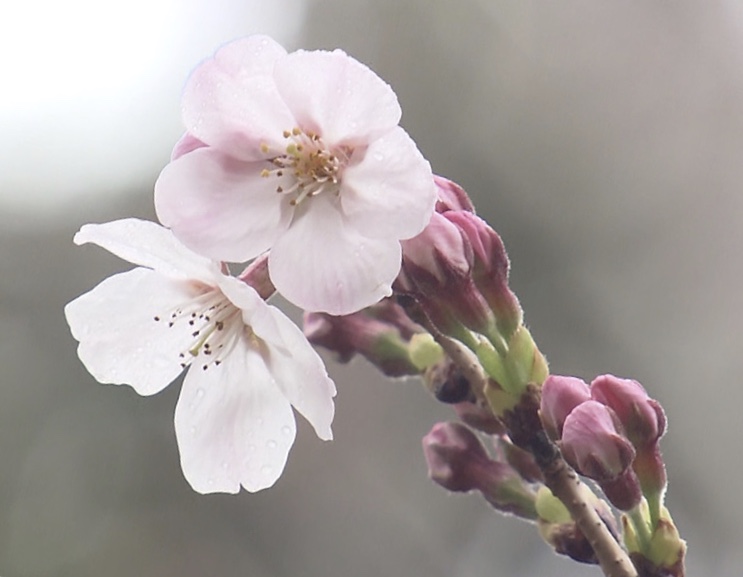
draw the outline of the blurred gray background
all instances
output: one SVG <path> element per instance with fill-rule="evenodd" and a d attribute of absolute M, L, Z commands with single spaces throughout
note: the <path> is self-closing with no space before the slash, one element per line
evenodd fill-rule
<path fill-rule="evenodd" d="M 120 3 L 72 0 L 62 3 L 5 3 L 0 10 L 0 62 L 3 72 L 0 113 L 0 576 L 58 576 L 445 577 L 590 576 L 600 571 L 554 558 L 531 526 L 495 515 L 477 496 L 451 496 L 428 481 L 419 441 L 434 423 L 450 415 L 415 382 L 387 382 L 363 362 L 328 366 L 339 387 L 334 443 L 318 442 L 304 422 L 283 477 L 273 489 L 257 494 L 201 496 L 192 492 L 181 475 L 172 422 L 178 383 L 153 398 L 140 398 L 128 387 L 98 386 L 79 363 L 61 311 L 65 303 L 127 265 L 97 248 L 72 246 L 72 235 L 82 224 L 130 216 L 153 218 L 152 186 L 179 133 L 179 92 L 190 68 L 227 40 L 253 32 L 269 33 L 290 48 L 341 48 L 374 69 L 395 88 L 403 108 L 403 123 L 437 171 L 467 187 L 481 215 L 501 232 L 512 259 L 512 285 L 524 305 L 527 322 L 555 372 L 591 378 L 605 372 L 638 379 L 665 406 L 671 426 L 662 444 L 670 476 L 668 503 L 689 546 L 689 574 L 739 577 L 743 563 L 743 503 L 740 499 L 743 343 L 743 5 L 737 1 L 445 0 L 155 0 Z"/>

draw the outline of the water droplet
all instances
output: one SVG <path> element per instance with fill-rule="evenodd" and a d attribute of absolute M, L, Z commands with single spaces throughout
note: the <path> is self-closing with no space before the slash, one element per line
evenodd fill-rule
<path fill-rule="evenodd" d="M 267 448 L 271 449 L 275 449 L 277 446 L 277 442 L 274 440 L 268 440 L 266 444 Z"/>
<path fill-rule="evenodd" d="M 190 429 L 191 434 L 196 434 L 198 431 L 197 427 L 195 426 L 191 426 Z"/>
<path fill-rule="evenodd" d="M 205 394 L 205 393 L 204 389 L 200 388 L 196 390 L 196 396 L 199 398 L 203 398 Z"/>
<path fill-rule="evenodd" d="M 252 444 L 251 443 L 248 447 L 248 451 L 251 452 L 255 452 L 257 449 L 256 445 Z"/>
<path fill-rule="evenodd" d="M 271 472 L 273 468 L 269 465 L 263 465 L 261 468 L 261 473 L 266 474 L 272 473 Z"/>
<path fill-rule="evenodd" d="M 227 470 L 229 466 L 229 463 L 227 461 L 223 461 L 221 464 L 222 469 Z"/>
<path fill-rule="evenodd" d="M 285 436 L 291 435 L 292 431 L 290 427 L 285 425 L 281 429 L 282 434 L 287 435 Z"/>

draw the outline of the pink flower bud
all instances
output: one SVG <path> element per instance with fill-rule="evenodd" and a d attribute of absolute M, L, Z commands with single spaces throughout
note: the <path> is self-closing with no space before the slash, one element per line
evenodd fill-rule
<path fill-rule="evenodd" d="M 402 308 L 391 299 L 384 299 L 379 303 L 353 314 L 341 316 L 334 316 L 324 313 L 304 313 L 304 332 L 309 341 L 316 346 L 320 346 L 336 353 L 339 362 L 347 363 L 355 354 L 360 354 L 375 365 L 387 376 L 419 375 L 420 371 L 412 361 L 408 345 L 413 334 L 423 332 L 423 329 L 411 321 L 405 314 Z"/>
<path fill-rule="evenodd" d="M 434 181 L 436 186 L 437 192 L 436 212 L 441 213 L 448 211 L 465 211 L 474 213 L 475 209 L 473 203 L 462 187 L 452 181 L 438 175 L 434 175 Z"/>
<path fill-rule="evenodd" d="M 414 238 L 402 242 L 403 262 L 401 274 L 396 285 L 396 290 L 410 294 L 419 301 L 432 321 L 445 333 L 454 336 L 457 326 L 463 325 L 470 329 L 488 335 L 495 327 L 495 319 L 486 301 L 477 289 L 472 278 L 473 255 L 472 247 L 458 227 L 441 214 L 434 213 L 426 229 Z M 446 215 L 455 213 L 450 210 Z"/>
<path fill-rule="evenodd" d="M 631 466 L 635 457 L 635 451 L 629 440 L 623 435 L 621 424 L 611 409 L 596 401 L 590 400 L 577 406 L 565 419 L 560 447 L 566 460 L 580 473 L 597 481 L 611 503 L 621 510 L 630 510 L 640 503 L 642 496 L 639 482 Z"/>
<path fill-rule="evenodd" d="M 545 381 L 542 387 L 540 414 L 542 422 L 548 435 L 554 440 L 561 438 L 565 420 L 572 410 L 582 403 L 591 399 L 589 385 L 577 377 L 550 375 Z"/>
<path fill-rule="evenodd" d="M 536 519 L 535 500 L 535 493 L 508 464 L 491 459 L 480 441 L 471 430 L 458 422 L 437 423 L 423 439 L 423 448 L 431 479 L 446 489 L 456 492 L 480 491 L 489 503 L 498 510 L 530 519 Z"/>
<path fill-rule="evenodd" d="M 654 443 L 664 434 L 666 426 L 666 419 L 664 411 L 658 402 L 650 398 L 640 383 L 634 380 L 618 378 L 612 375 L 603 375 L 596 378 L 591 384 L 591 394 L 592 398 L 613 409 L 621 422 L 627 436 L 636 447 Z"/>
<path fill-rule="evenodd" d="M 611 409 L 596 401 L 589 400 L 575 407 L 565 419 L 560 446 L 567 461 L 582 474 L 596 480 L 605 480 L 614 479 L 630 467 L 635 456 L 633 445 L 621 433 L 621 425 Z"/>
<path fill-rule="evenodd" d="M 474 259 L 472 270 L 473 281 L 485 299 L 496 318 L 499 332 L 507 339 L 518 329 L 522 322 L 522 310 L 517 298 L 508 286 L 509 260 L 503 243 L 499 235 L 486 222 L 470 212 L 458 211 L 451 211 L 442 215 L 458 227 L 473 249 Z"/>
<path fill-rule="evenodd" d="M 436 285 L 444 285 L 454 279 L 465 279 L 469 274 L 472 267 L 472 248 L 463 237 L 458 227 L 438 213 L 434 213 L 427 227 L 418 235 L 402 242 L 404 263 L 420 270 L 412 275 L 418 283 L 435 291 Z M 430 279 L 417 279 L 424 274 L 433 277 Z"/>

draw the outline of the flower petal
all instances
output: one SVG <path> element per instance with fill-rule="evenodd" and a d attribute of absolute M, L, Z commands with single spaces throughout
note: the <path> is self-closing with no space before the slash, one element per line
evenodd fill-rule
<path fill-rule="evenodd" d="M 389 85 L 367 67 L 339 50 L 332 52 L 299 50 L 277 61 L 274 70 L 274 77 L 278 90 L 302 129 L 317 132 L 329 145 L 362 145 L 388 131 L 398 124 L 401 116 L 401 110 L 395 94 Z"/>
<path fill-rule="evenodd" d="M 78 355 L 89 372 L 101 383 L 130 384 L 140 395 L 152 395 L 163 389 L 182 372 L 180 353 L 186 350 L 193 339 L 188 331 L 154 320 L 154 316 L 167 314 L 175 305 L 193 296 L 195 288 L 186 282 L 171 280 L 145 268 L 138 268 L 112 276 L 102 282 L 98 286 L 69 303 L 65 308 L 65 314 L 74 338 L 79 341 Z"/>
<path fill-rule="evenodd" d="M 336 197 L 320 195 L 307 200 L 300 205 L 292 225 L 275 243 L 269 255 L 269 273 L 276 288 L 288 300 L 307 311 L 316 312 L 327 312 L 334 315 L 349 314 L 372 304 L 391 294 L 391 285 L 399 272 L 401 261 L 401 250 L 399 242 L 393 239 L 373 239 L 361 236 L 345 224 L 338 209 Z"/>
<path fill-rule="evenodd" d="M 171 153 L 171 161 L 175 160 L 180 157 L 199 148 L 205 147 L 208 145 L 189 133 L 185 132 L 175 145 Z"/>
<path fill-rule="evenodd" d="M 193 252 L 181 244 L 168 229 L 153 222 L 130 218 L 99 224 L 85 224 L 74 237 L 74 242 L 78 245 L 93 243 L 131 263 L 150 268 L 165 276 L 176 279 L 188 279 L 201 280 L 210 283 L 219 275 L 219 268 L 215 263 Z"/>
<path fill-rule="evenodd" d="M 412 140 L 402 128 L 397 127 L 370 144 L 361 161 L 355 163 L 353 158 L 343 174 L 340 198 L 346 220 L 363 235 L 378 238 L 406 239 L 417 235 L 428 223 L 434 210 L 437 197 L 436 187 L 429 163 L 423 157 Z"/>
<path fill-rule="evenodd" d="M 155 204 L 159 221 L 172 229 L 178 239 L 197 252 L 218 260 L 237 262 L 247 261 L 268 249 L 282 230 L 289 225 L 291 214 L 288 196 L 276 194 L 277 179 L 261 177 L 261 172 L 267 165 L 263 162 L 243 162 L 227 156 L 212 148 L 200 148 L 172 162 L 163 169 L 155 186 Z"/>
<path fill-rule="evenodd" d="M 328 377 L 323 361 L 294 322 L 278 309 L 267 304 L 252 287 L 232 277 L 224 276 L 219 283 L 223 293 L 232 303 L 243 311 L 243 319 L 246 325 L 250 326 L 256 335 L 268 345 L 264 360 L 279 388 L 296 410 L 311 423 L 319 437 L 324 440 L 332 439 L 331 425 L 334 414 L 333 398 L 337 392 L 332 380 Z"/>
<path fill-rule="evenodd" d="M 268 366 L 278 386 L 296 410 L 311 423 L 318 437 L 324 440 L 332 440 L 331 424 L 334 416 L 334 407 L 333 398 L 337 393 L 333 382 L 328 376 L 321 358 L 309 343 L 301 330 L 277 308 L 266 304 L 258 310 L 251 320 L 253 331 L 269 345 Z"/>
<path fill-rule="evenodd" d="M 241 485 L 253 492 L 272 486 L 281 475 L 296 434 L 296 425 L 290 404 L 276 386 L 270 373 L 259 353 L 241 340 L 219 366 L 211 365 L 205 371 L 196 363 L 186 376 L 175 411 L 175 427 L 184 475 L 193 488 L 200 493 L 226 492 L 237 493 Z"/>
<path fill-rule="evenodd" d="M 215 55 L 196 68 L 187 81 L 182 100 L 183 119 L 187 130 L 198 139 L 235 157 L 244 160 L 259 160 L 267 157 L 260 145 L 282 145 L 282 132 L 295 126 L 296 122 L 278 93 L 272 75 L 274 64 L 286 55 L 286 51 L 269 37 L 257 35 L 231 42 L 220 49 Z"/>

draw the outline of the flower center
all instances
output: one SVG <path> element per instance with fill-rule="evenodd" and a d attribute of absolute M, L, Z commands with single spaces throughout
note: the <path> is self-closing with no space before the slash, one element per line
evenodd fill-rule
<path fill-rule="evenodd" d="M 295 128 L 290 131 L 284 131 L 283 136 L 288 141 L 283 154 L 268 159 L 276 168 L 263 170 L 260 175 L 265 178 L 277 178 L 281 182 L 277 185 L 276 192 L 293 196 L 289 204 L 296 206 L 306 199 L 324 192 L 339 193 L 342 168 L 346 164 L 350 151 L 342 148 L 333 152 L 328 148 L 320 136 L 312 132 Z M 260 147 L 265 154 L 269 152 L 269 146 L 264 144 Z"/>
<path fill-rule="evenodd" d="M 243 323 L 240 309 L 231 303 L 218 288 L 209 287 L 206 291 L 176 307 L 163 316 L 154 316 L 155 322 L 167 322 L 169 328 L 175 330 L 187 330 L 192 340 L 189 346 L 179 354 L 181 367 L 185 368 L 202 353 L 205 357 L 202 369 L 206 370 L 210 365 L 218 366 L 234 347 L 247 327 Z"/>

